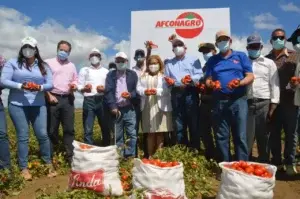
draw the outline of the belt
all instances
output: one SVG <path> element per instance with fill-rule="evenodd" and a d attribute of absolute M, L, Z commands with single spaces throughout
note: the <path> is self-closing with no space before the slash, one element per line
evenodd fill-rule
<path fill-rule="evenodd" d="M 246 95 L 245 93 L 231 94 L 219 93 L 215 95 L 214 94 L 214 99 L 217 100 L 235 100 L 241 98 L 241 97 L 245 97 Z"/>
<path fill-rule="evenodd" d="M 53 93 L 51 92 L 52 95 L 59 97 L 65 98 L 70 96 L 72 94 L 61 94 Z"/>
<path fill-rule="evenodd" d="M 257 103 L 265 101 L 269 101 L 269 99 L 255 98 L 251 98 L 253 99 L 248 99 L 248 103 Z"/>

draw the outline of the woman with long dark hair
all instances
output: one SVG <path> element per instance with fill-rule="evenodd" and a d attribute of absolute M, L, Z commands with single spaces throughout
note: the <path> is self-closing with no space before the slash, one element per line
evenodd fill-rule
<path fill-rule="evenodd" d="M 41 157 L 48 167 L 49 171 L 49 177 L 55 177 L 56 173 L 51 163 L 50 142 L 47 133 L 47 114 L 45 102 L 44 92 L 51 90 L 53 86 L 52 81 L 52 73 L 46 63 L 42 60 L 37 47 L 37 41 L 31 37 L 27 37 L 22 40 L 22 45 L 17 59 L 12 59 L 5 63 L 1 76 L 1 82 L 4 87 L 10 89 L 8 100 L 8 110 L 16 130 L 18 145 L 18 160 L 21 171 L 21 175 L 27 180 L 31 180 L 32 176 L 27 168 L 28 160 L 29 125 L 31 124 L 40 146 Z"/>

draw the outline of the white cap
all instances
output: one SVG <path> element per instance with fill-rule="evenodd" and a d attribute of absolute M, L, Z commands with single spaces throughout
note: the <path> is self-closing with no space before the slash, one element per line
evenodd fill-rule
<path fill-rule="evenodd" d="M 119 58 L 118 57 L 125 59 L 128 59 L 127 55 L 123 52 L 118 52 L 115 56 L 115 58 Z"/>
<path fill-rule="evenodd" d="M 22 46 L 27 45 L 27 44 L 34 48 L 37 46 L 37 40 L 32 37 L 25 37 L 22 41 Z"/>
<path fill-rule="evenodd" d="M 180 37 L 176 37 L 173 41 L 172 39 L 172 43 L 176 42 L 177 41 L 182 41 L 180 42 L 185 43 L 184 39 Z"/>
<path fill-rule="evenodd" d="M 95 53 L 99 53 L 100 55 L 100 53 L 99 49 L 95 48 L 93 48 L 90 53 L 90 54 Z"/>

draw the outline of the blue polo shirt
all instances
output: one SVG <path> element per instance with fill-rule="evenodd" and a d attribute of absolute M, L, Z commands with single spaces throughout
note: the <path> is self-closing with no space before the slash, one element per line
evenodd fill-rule
<path fill-rule="evenodd" d="M 232 54 L 227 57 L 223 57 L 220 53 L 211 57 L 206 63 L 207 70 L 205 75 L 207 76 L 205 77 L 212 77 L 212 80 L 215 81 L 217 80 L 220 81 L 222 87 L 220 91 L 215 91 L 214 94 L 215 95 L 223 93 L 224 94 L 246 94 L 247 89 L 246 86 L 242 86 L 232 90 L 228 89 L 227 86 L 230 81 L 234 79 L 238 79 L 242 80 L 245 76 L 245 73 L 252 73 L 252 64 L 250 60 L 246 54 L 242 52 L 236 51 L 232 51 Z"/>

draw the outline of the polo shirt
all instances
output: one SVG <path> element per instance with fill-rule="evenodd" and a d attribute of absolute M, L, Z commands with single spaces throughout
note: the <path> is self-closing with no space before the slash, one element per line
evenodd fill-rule
<path fill-rule="evenodd" d="M 252 64 L 250 60 L 247 55 L 243 52 L 235 51 L 232 50 L 232 53 L 227 57 L 223 57 L 220 53 L 211 57 L 206 63 L 207 70 L 206 73 L 206 78 L 211 77 L 213 81 L 220 81 L 222 87 L 220 91 L 215 91 L 214 90 L 213 95 L 224 94 L 243 94 L 243 92 L 246 96 L 247 89 L 246 86 L 242 86 L 232 90 L 227 87 L 228 83 L 232 80 L 234 79 L 238 79 L 242 80 L 245 76 L 245 73 L 252 73 Z"/>

